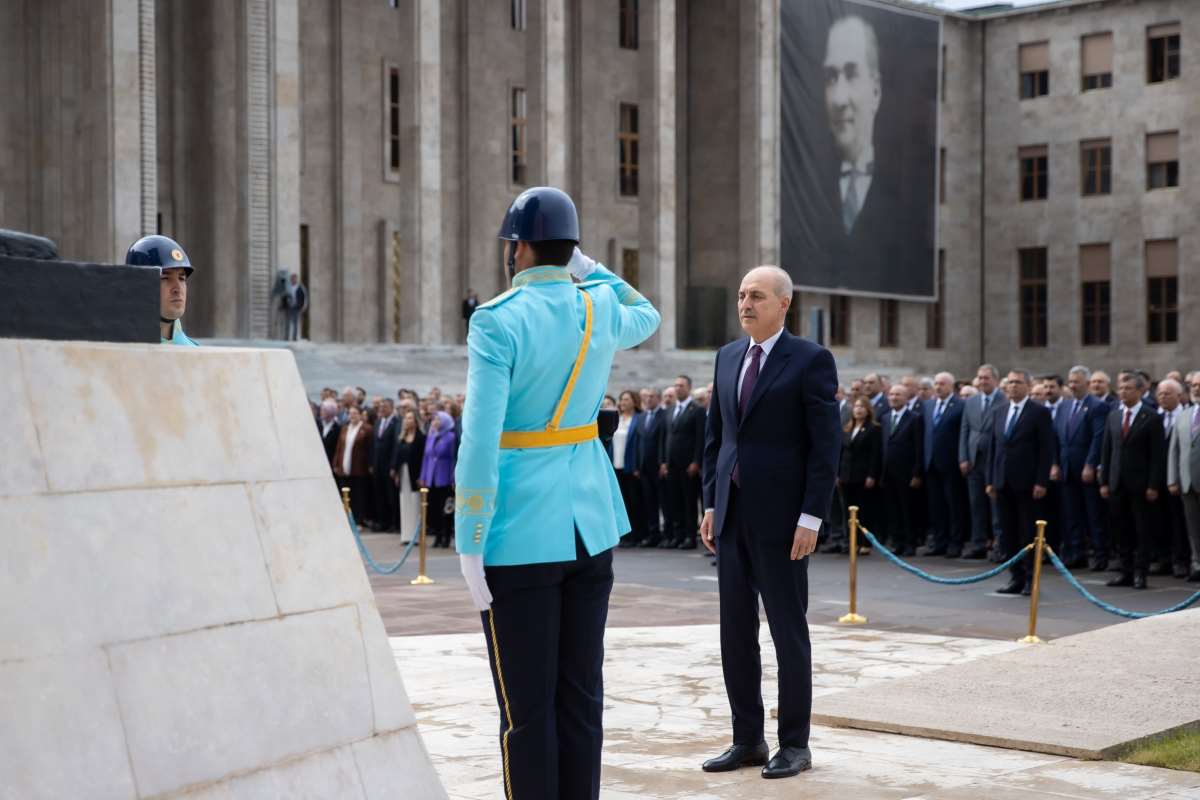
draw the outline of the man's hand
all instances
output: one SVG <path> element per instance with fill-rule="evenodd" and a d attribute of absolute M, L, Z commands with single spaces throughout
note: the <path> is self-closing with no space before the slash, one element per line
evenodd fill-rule
<path fill-rule="evenodd" d="M 1156 502 L 1158 498 L 1159 494 L 1157 490 L 1152 488 L 1148 488 L 1145 493 L 1145 496 L 1148 502 Z"/>
<path fill-rule="evenodd" d="M 636 479 L 640 479 L 641 475 L 639 470 L 634 470 L 632 474 L 632 476 Z"/>
<path fill-rule="evenodd" d="M 913 489 L 920 489 L 922 482 L 920 477 L 913 477 L 910 482 L 910 487 Z"/>
<path fill-rule="evenodd" d="M 1109 487 L 1106 485 L 1102 485 L 1099 490 L 1100 495 L 1104 499 L 1109 499 L 1110 495 Z"/>
<path fill-rule="evenodd" d="M 995 498 L 996 494 L 995 490 L 993 486 L 989 484 L 989 485 L 985 486 L 985 494 L 990 498 Z"/>
<path fill-rule="evenodd" d="M 666 464 L 661 464 L 659 471 L 659 477 L 664 479 L 668 477 L 668 468 Z"/>
<path fill-rule="evenodd" d="M 576 246 L 566 268 L 572 276 L 581 281 L 591 274 L 595 271 L 595 261 L 582 253 L 578 246 Z"/>
<path fill-rule="evenodd" d="M 1050 481 L 1057 481 L 1061 480 L 1061 471 L 1059 465 L 1056 464 L 1051 466 L 1050 475 Z"/>
<path fill-rule="evenodd" d="M 1045 486 L 1039 485 L 1034 485 L 1032 495 L 1035 500 L 1039 500 L 1044 498 L 1047 494 L 1047 490 Z"/>
<path fill-rule="evenodd" d="M 876 484 L 875 478 L 867 477 L 864 483 L 865 488 L 870 489 L 874 488 Z"/>
<path fill-rule="evenodd" d="M 959 463 L 960 472 L 965 478 L 970 470 L 970 461 L 963 461 Z"/>
<path fill-rule="evenodd" d="M 465 579 L 474 605 L 480 612 L 487 611 L 490 607 L 493 599 L 487 583 L 481 554 L 461 554 L 460 559 L 460 566 L 462 574 Z"/>
<path fill-rule="evenodd" d="M 696 463 L 690 463 L 687 468 L 687 473 L 688 477 L 693 478 L 700 476 L 700 465 Z"/>
<path fill-rule="evenodd" d="M 1179 496 L 1181 492 L 1179 484 L 1172 484 L 1168 486 L 1168 490 L 1172 496 Z"/>
<path fill-rule="evenodd" d="M 716 554 L 716 549 L 714 535 L 713 511 L 706 511 L 703 517 L 700 527 L 700 536 L 703 544 L 711 553 Z"/>
<path fill-rule="evenodd" d="M 817 542 L 819 531 L 797 526 L 795 532 L 790 556 L 792 561 L 799 560 L 808 556 L 814 552 Z"/>
<path fill-rule="evenodd" d="M 1083 483 L 1090 484 L 1094 482 L 1096 477 L 1096 469 L 1091 465 L 1085 465 L 1082 470 L 1081 479 Z"/>

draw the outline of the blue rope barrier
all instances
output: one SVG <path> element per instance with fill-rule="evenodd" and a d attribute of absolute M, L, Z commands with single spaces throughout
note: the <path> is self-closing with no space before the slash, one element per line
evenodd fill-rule
<path fill-rule="evenodd" d="M 404 564 L 420 538 L 420 526 L 418 528 L 399 561 L 392 565 L 388 566 L 381 565 L 374 560 L 362 540 L 359 528 L 352 512 L 347 511 L 347 515 L 349 524 L 359 550 L 369 568 L 380 575 L 391 575 L 396 573 Z"/>
<path fill-rule="evenodd" d="M 1156 611 L 1148 612 L 1138 612 L 1130 611 L 1116 607 L 1096 597 L 1077 580 L 1052 549 L 1048 547 L 1046 549 L 1055 568 L 1071 586 L 1092 604 L 1109 613 L 1131 619 L 1140 619 L 1182 610 L 1200 600 L 1200 590 L 1185 600 L 1170 607 Z"/>
<path fill-rule="evenodd" d="M 982 582 L 998 575 L 1025 557 L 1033 545 L 1028 545 L 1007 561 L 983 573 L 961 578 L 948 578 L 932 575 L 919 568 L 904 561 L 882 545 L 870 531 L 860 526 L 859 530 L 886 559 L 902 569 L 920 578 L 934 583 L 946 585 L 964 585 Z"/>

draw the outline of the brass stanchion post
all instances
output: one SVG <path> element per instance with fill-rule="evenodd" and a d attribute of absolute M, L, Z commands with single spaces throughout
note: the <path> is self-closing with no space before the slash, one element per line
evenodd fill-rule
<path fill-rule="evenodd" d="M 1036 634 L 1036 630 L 1040 587 L 1040 578 L 1045 542 L 1045 530 L 1048 523 L 1044 520 L 1038 520 L 1035 547 L 1033 554 L 1034 558 L 1034 564 L 1033 581 L 1031 593 L 1029 631 L 1028 635 L 1020 639 L 1020 643 L 1033 644 L 1044 643 Z"/>
<path fill-rule="evenodd" d="M 351 510 L 350 499 L 350 487 L 343 487 L 341 490 L 341 495 L 345 513 L 349 515 Z"/>
<path fill-rule="evenodd" d="M 427 541 L 426 535 L 428 511 L 428 488 L 422 487 L 420 491 L 421 499 L 421 519 L 419 547 L 419 575 L 411 581 L 411 585 L 428 585 L 436 582 L 426 575 L 426 563 Z"/>
<path fill-rule="evenodd" d="M 858 518 L 859 506 L 849 506 L 850 519 L 849 524 L 849 612 L 838 619 L 839 623 L 853 625 L 867 623 L 867 618 L 857 613 L 856 596 L 857 580 L 858 531 L 859 525 Z"/>

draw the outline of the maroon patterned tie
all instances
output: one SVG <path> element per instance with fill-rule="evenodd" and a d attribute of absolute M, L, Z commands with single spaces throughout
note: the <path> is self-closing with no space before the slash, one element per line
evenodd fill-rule
<path fill-rule="evenodd" d="M 761 357 L 763 351 L 760 345 L 755 344 L 750 349 L 751 361 L 743 379 L 738 404 L 739 420 L 744 418 L 749 401 L 753 394 L 755 384 L 759 374 Z M 732 475 L 733 483 L 740 487 L 739 465 L 735 463 Z"/>

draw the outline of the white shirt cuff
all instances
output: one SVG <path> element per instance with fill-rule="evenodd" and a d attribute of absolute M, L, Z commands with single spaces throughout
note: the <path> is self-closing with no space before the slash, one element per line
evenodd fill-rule
<path fill-rule="evenodd" d="M 703 510 L 705 514 L 706 514 L 715 512 L 715 508 L 707 508 Z"/>
<path fill-rule="evenodd" d="M 798 522 L 798 527 L 802 527 L 807 529 L 820 531 L 819 530 L 822 524 L 822 520 L 810 514 L 802 514 Z"/>

